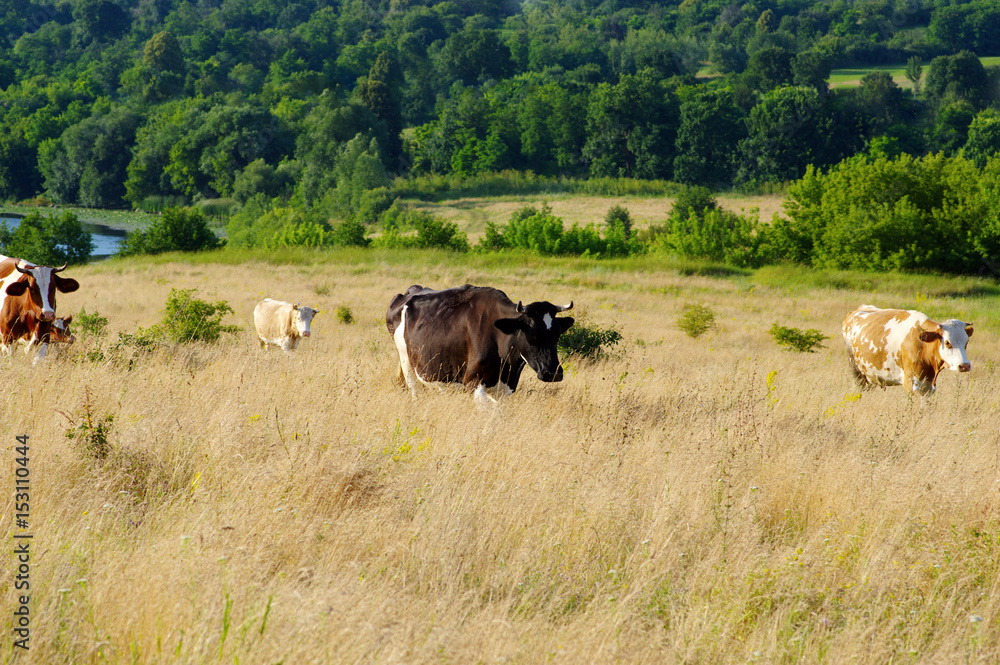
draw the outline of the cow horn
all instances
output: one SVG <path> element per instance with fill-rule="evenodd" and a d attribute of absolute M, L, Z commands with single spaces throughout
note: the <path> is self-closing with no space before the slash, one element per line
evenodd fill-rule
<path fill-rule="evenodd" d="M 60 272 L 66 269 L 68 265 L 68 261 L 61 267 L 57 268 L 53 268 L 53 271 L 52 269 L 53 274 Z"/>
<path fill-rule="evenodd" d="M 573 301 L 569 301 L 571 302 L 567 305 L 563 306 L 556 306 L 557 310 L 557 312 L 561 312 L 571 310 L 573 307 Z"/>
<path fill-rule="evenodd" d="M 519 313 L 524 313 L 524 309 L 521 301 L 519 301 L 516 308 L 516 312 Z"/>
<path fill-rule="evenodd" d="M 15 266 L 16 270 L 24 274 L 30 274 L 30 271 L 25 269 L 21 267 L 21 263 L 20 261 L 15 264 Z"/>

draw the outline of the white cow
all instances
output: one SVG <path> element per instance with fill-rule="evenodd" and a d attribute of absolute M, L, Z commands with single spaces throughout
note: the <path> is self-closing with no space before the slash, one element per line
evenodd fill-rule
<path fill-rule="evenodd" d="M 313 318 L 319 311 L 312 308 L 268 298 L 257 304 L 254 311 L 254 322 L 262 349 L 268 348 L 272 344 L 280 347 L 287 352 L 297 347 L 300 337 L 310 337 L 310 325 Z"/>

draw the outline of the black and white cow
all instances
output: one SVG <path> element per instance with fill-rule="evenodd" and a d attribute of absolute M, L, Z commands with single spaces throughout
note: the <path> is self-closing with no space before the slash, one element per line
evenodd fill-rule
<path fill-rule="evenodd" d="M 495 288 L 467 285 L 438 291 L 415 285 L 391 300 L 386 317 L 387 329 L 393 337 L 399 355 L 402 376 L 415 397 L 417 383 L 460 383 L 473 390 L 476 401 L 482 403 L 491 398 L 486 393 L 487 387 L 504 396 L 516 390 L 522 371 L 527 364 L 543 382 L 562 381 L 563 374 L 556 348 L 559 336 L 573 325 L 573 317 L 555 318 L 558 313 L 572 308 L 573 304 L 559 306 L 543 301 L 523 306 L 510 300 L 505 293 Z"/>

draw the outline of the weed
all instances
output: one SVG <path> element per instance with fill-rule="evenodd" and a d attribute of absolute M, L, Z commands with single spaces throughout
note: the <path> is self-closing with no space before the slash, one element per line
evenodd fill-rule
<path fill-rule="evenodd" d="M 698 304 L 686 304 L 682 310 L 681 316 L 677 320 L 677 326 L 690 337 L 696 338 L 707 332 L 716 326 L 714 312 L 706 306 Z"/>
<path fill-rule="evenodd" d="M 822 341 L 829 338 L 816 329 L 801 330 L 796 328 L 780 326 L 775 322 L 768 332 L 780 346 L 800 352 L 815 352 L 816 347 L 822 347 Z"/>
<path fill-rule="evenodd" d="M 64 412 L 59 412 L 70 422 L 71 427 L 65 431 L 67 438 L 75 441 L 80 447 L 80 451 L 84 456 L 99 462 L 103 462 L 107 459 L 113 448 L 110 439 L 114 418 L 113 414 L 106 414 L 102 417 L 95 414 L 92 407 L 90 391 L 88 386 L 85 390 L 85 398 L 83 403 L 76 413 L 72 415 Z"/>
<path fill-rule="evenodd" d="M 338 306 L 335 313 L 338 321 L 344 324 L 350 324 L 354 323 L 354 318 L 351 310 L 349 306 L 343 303 L 342 305 Z"/>

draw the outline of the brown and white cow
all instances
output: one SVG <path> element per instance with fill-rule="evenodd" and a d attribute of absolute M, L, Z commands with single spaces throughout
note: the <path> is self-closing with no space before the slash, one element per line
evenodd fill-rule
<path fill-rule="evenodd" d="M 911 310 L 881 309 L 868 305 L 864 305 L 846 316 L 843 323 L 843 333 L 854 375 L 862 387 L 902 385 L 919 394 L 929 394 L 935 391 L 938 374 L 944 368 L 961 372 L 971 371 L 971 364 L 966 355 L 966 346 L 973 333 L 973 325 L 953 318 L 937 324 L 921 312 Z"/>
<path fill-rule="evenodd" d="M 310 328 L 312 320 L 319 311 L 312 308 L 268 298 L 257 304 L 254 311 L 254 321 L 256 330 L 262 350 L 272 345 L 280 346 L 286 352 L 296 348 L 301 337 L 310 337 Z"/>
<path fill-rule="evenodd" d="M 393 298 L 387 310 L 386 324 L 396 346 L 404 379 L 414 397 L 417 383 L 460 383 L 473 390 L 476 402 L 485 403 L 490 398 L 485 389 L 494 389 L 501 394 L 511 394 L 516 388 L 525 365 L 530 366 L 542 382 L 562 381 L 563 373 L 556 349 L 558 338 L 575 322 L 571 317 L 556 318 L 557 313 L 571 309 L 573 305 L 559 306 L 546 302 L 535 302 L 523 307 L 519 301 L 516 305 L 502 291 L 489 287 L 476 287 L 468 284 L 460 287 L 438 291 L 415 285 Z"/>
<path fill-rule="evenodd" d="M 65 269 L 66 265 L 58 268 L 31 264 L 15 258 L 0 256 L 0 345 L 0 349 L 9 356 L 12 351 L 12 344 L 21 339 L 29 340 L 29 352 L 37 343 L 39 350 L 36 362 L 44 356 L 49 342 L 44 339 L 51 339 L 50 328 L 55 319 L 56 292 L 70 293 L 79 289 L 79 283 L 73 279 L 61 277 L 58 273 Z"/>

